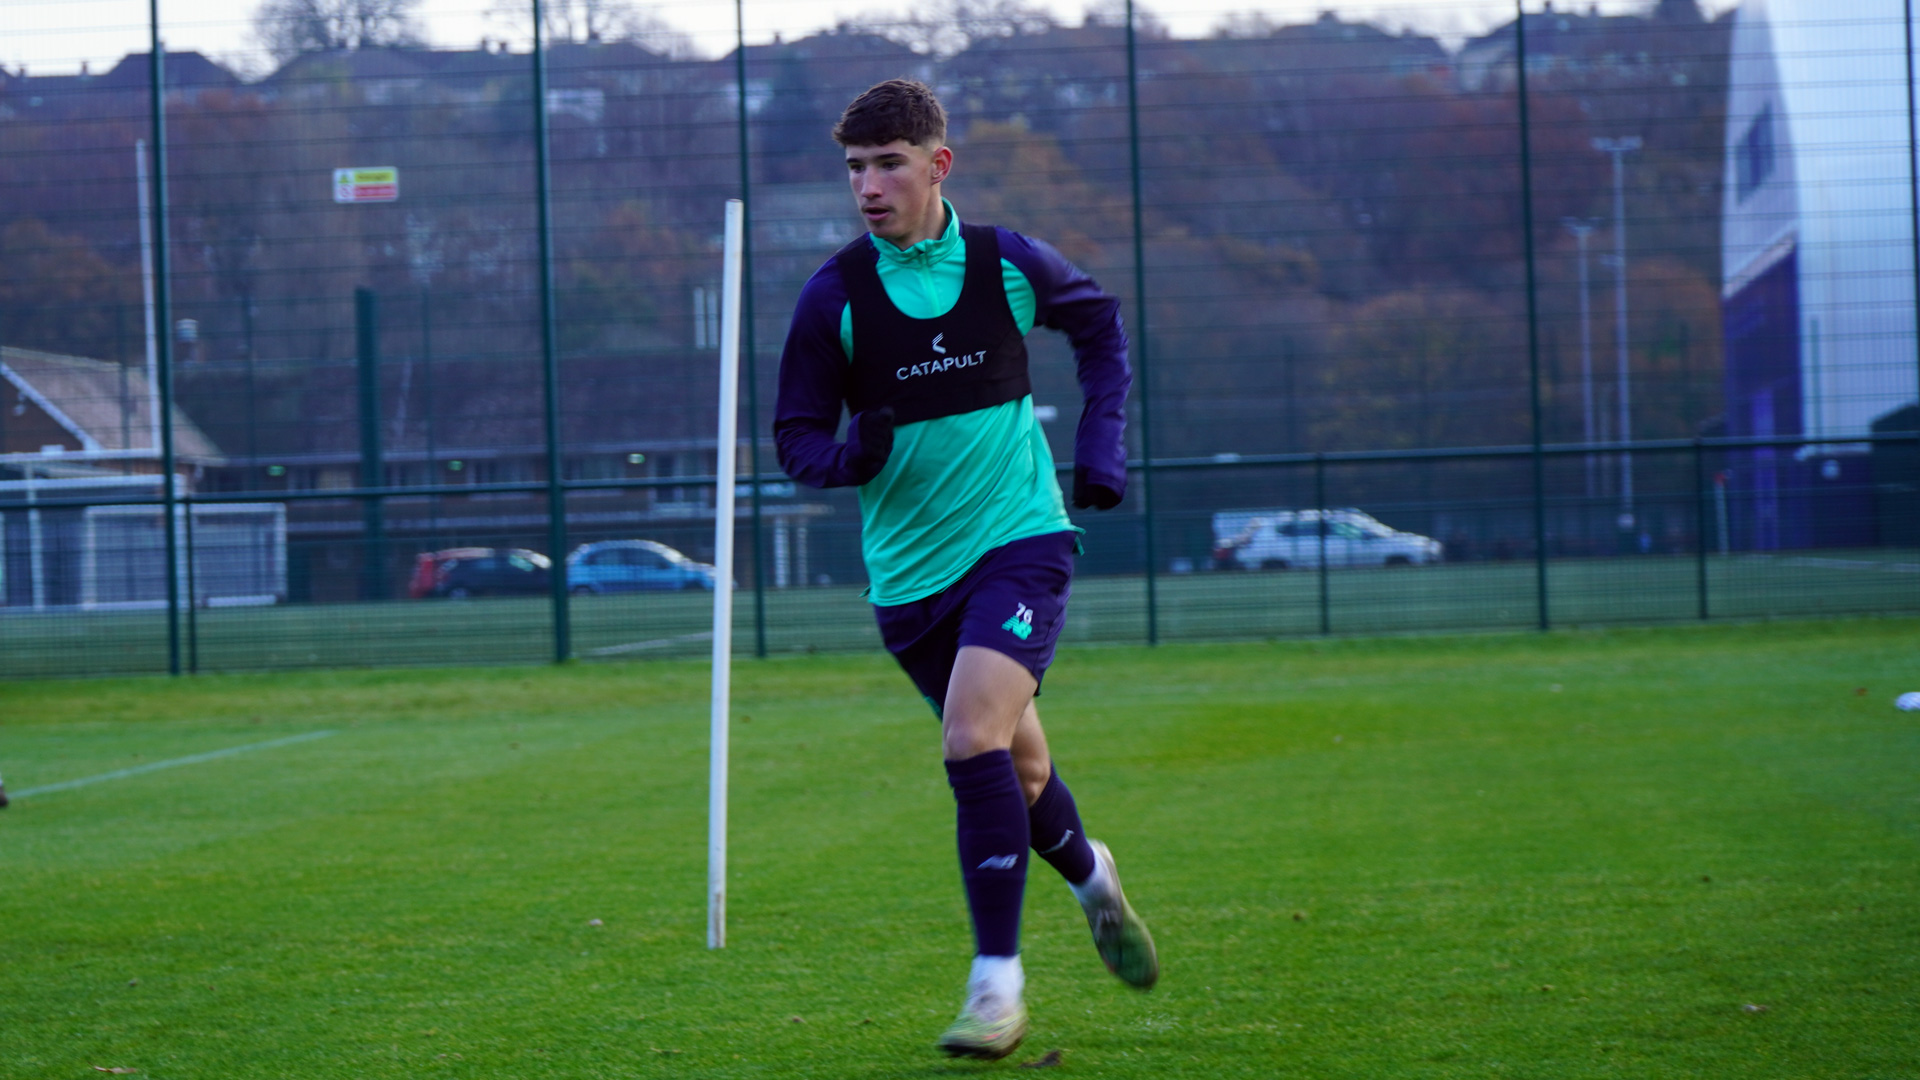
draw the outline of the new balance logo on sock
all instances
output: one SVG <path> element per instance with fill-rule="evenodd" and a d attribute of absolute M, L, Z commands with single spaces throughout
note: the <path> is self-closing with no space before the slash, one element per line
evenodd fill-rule
<path fill-rule="evenodd" d="M 1018 863 L 1018 855 L 1004 855 L 989 858 L 980 863 L 977 869 L 1005 870 L 1013 869 Z"/>
<path fill-rule="evenodd" d="M 1024 604 L 1016 603 L 1016 613 L 1002 625 L 1002 629 L 1009 631 L 1024 641 L 1029 638 L 1033 630 L 1032 624 L 1033 610 Z"/>
<path fill-rule="evenodd" d="M 1071 839 L 1075 835 L 1074 830 L 1068 829 L 1059 842 L 1051 847 L 1039 853 L 1044 856 L 1056 852 L 1063 848 Z"/>

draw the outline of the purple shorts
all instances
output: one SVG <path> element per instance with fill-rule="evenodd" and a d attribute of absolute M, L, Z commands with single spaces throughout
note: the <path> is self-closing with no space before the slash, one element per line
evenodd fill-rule
<path fill-rule="evenodd" d="M 941 713 L 959 648 L 978 645 L 1006 655 L 1023 664 L 1040 683 L 1053 658 L 1069 597 L 1078 532 L 1062 531 L 1009 542 L 984 554 L 964 576 L 941 592 L 921 600 L 898 605 L 874 607 L 883 642 L 936 713 Z"/>

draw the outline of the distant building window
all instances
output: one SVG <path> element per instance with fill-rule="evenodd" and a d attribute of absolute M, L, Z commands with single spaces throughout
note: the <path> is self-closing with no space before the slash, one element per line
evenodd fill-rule
<path fill-rule="evenodd" d="M 1736 153 L 1736 178 L 1738 199 L 1744 202 L 1770 178 L 1776 166 L 1776 148 L 1772 108 L 1770 104 L 1761 110 L 1740 140 Z"/>
<path fill-rule="evenodd" d="M 568 480 L 602 480 L 623 478 L 626 474 L 626 462 L 621 458 L 610 455 L 597 455 L 583 458 L 576 457 L 564 459 L 564 471 Z"/>

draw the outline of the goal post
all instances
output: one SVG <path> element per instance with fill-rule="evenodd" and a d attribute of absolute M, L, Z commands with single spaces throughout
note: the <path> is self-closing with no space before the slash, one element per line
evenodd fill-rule
<path fill-rule="evenodd" d="M 286 508 L 282 503 L 212 503 L 174 506 L 173 528 L 177 538 L 174 577 L 183 584 L 191 579 L 195 586 L 186 601 L 198 607 L 260 606 L 283 603 L 288 596 Z M 150 505 L 86 506 L 79 518 L 79 606 L 86 610 L 140 610 L 166 607 L 167 583 L 164 510 Z"/>

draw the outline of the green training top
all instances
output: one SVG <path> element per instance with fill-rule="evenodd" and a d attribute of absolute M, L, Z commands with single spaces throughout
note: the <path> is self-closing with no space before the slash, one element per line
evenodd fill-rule
<path fill-rule="evenodd" d="M 1074 528 L 1066 513 L 1052 455 L 1029 396 L 1003 405 L 897 427 L 892 455 L 880 473 L 859 490 L 871 602 L 877 605 L 898 605 L 930 597 L 953 584 L 986 552 L 1013 541 Z M 942 235 L 904 249 L 870 236 L 878 254 L 877 271 L 888 297 L 903 314 L 916 319 L 938 318 L 957 304 L 964 282 L 965 246 L 955 209 L 943 199 L 948 222 Z M 1032 331 L 1036 308 L 1035 290 L 1024 274 L 1003 257 L 1000 267 L 1009 306 L 1022 335 Z M 850 304 L 841 314 L 840 342 L 850 362 L 854 346 Z"/>

